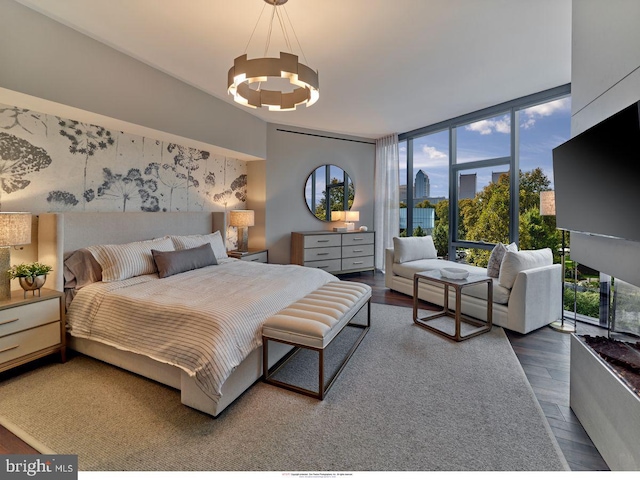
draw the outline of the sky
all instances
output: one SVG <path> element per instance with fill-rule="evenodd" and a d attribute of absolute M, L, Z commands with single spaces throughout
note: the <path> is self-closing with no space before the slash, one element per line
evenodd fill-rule
<path fill-rule="evenodd" d="M 549 179 L 553 190 L 552 149 L 569 139 L 570 135 L 571 101 L 569 96 L 525 109 L 520 112 L 520 169 L 527 172 L 539 166 Z M 509 156 L 510 152 L 510 118 L 507 114 L 483 120 L 457 128 L 458 156 L 458 163 Z M 449 173 L 449 146 L 448 131 L 445 131 L 414 139 L 414 170 L 412 176 L 412 183 L 418 170 L 423 169 L 429 177 L 432 197 L 448 197 Z M 490 182 L 492 172 L 506 171 L 507 166 L 471 170 L 463 173 L 477 173 L 477 192 Z M 400 142 L 400 185 L 406 184 L 406 142 Z"/>

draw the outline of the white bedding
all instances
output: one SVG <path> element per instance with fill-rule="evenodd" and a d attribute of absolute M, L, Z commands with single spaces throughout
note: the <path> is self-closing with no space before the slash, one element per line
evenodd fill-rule
<path fill-rule="evenodd" d="M 97 341 L 120 349 L 145 355 L 161 362 L 177 366 L 195 378 L 196 384 L 215 401 L 220 397 L 221 386 L 235 368 L 255 349 L 261 345 L 261 325 L 270 316 L 328 282 L 339 280 L 334 276 L 321 270 L 293 265 L 275 265 L 227 259 L 222 264 L 203 268 L 160 279 L 154 274 L 140 276 L 121 281 L 107 283 L 99 282 L 82 288 L 76 295 L 67 312 L 67 323 L 71 335 Z"/>

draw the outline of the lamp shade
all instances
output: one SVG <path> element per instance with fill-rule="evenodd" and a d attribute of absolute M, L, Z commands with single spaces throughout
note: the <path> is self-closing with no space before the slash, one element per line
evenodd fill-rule
<path fill-rule="evenodd" d="M 0 246 L 10 246 L 30 244 L 31 242 L 31 213 L 23 212 L 0 212 Z"/>
<path fill-rule="evenodd" d="M 359 211 L 345 211 L 345 221 L 350 222 L 360 221 L 359 220 Z"/>
<path fill-rule="evenodd" d="M 345 221 L 345 212 L 343 211 L 331 211 L 331 221 Z"/>
<path fill-rule="evenodd" d="M 253 210 L 231 210 L 229 218 L 229 225 L 235 227 L 247 227 L 255 225 L 255 216 Z"/>
<path fill-rule="evenodd" d="M 545 216 L 556 216 L 555 197 L 555 191 L 541 191 L 540 194 L 540 215 Z"/>

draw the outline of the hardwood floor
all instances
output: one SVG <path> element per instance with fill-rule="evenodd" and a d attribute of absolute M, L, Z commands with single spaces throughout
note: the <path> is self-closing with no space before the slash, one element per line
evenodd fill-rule
<path fill-rule="evenodd" d="M 505 330 L 509 339 L 567 461 L 572 471 L 600 471 L 609 469 L 569 406 L 569 362 L 570 336 L 545 327 L 525 335 Z M 369 284 L 373 291 L 372 302 L 409 307 L 412 307 L 412 297 L 399 293 L 390 291 L 384 287 L 384 275 L 378 272 L 374 275 L 370 273 L 342 275 L 341 279 L 356 281 Z M 0 454 L 17 453 L 38 453 L 0 425 Z M 582 324 L 578 324 L 578 333 L 603 334 L 604 330 Z M 423 302 L 424 308 L 438 309 Z M 37 364 L 32 366 L 25 366 L 21 368 L 37 368 Z M 40 361 L 56 361 L 44 359 Z"/>

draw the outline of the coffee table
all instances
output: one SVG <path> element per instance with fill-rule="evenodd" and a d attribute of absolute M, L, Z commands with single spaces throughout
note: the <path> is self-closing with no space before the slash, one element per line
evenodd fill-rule
<path fill-rule="evenodd" d="M 465 279 L 460 280 L 443 277 L 438 269 L 414 273 L 413 292 L 413 320 L 418 325 L 437 334 L 456 341 L 461 341 L 490 331 L 492 327 L 493 279 L 487 276 L 471 274 Z M 483 283 L 487 285 L 487 322 L 461 314 L 461 294 L 462 288 Z M 444 288 L 444 295 L 443 310 L 422 318 L 418 317 L 418 289 L 420 281 L 425 281 L 442 284 Z M 427 322 L 446 316 L 454 320 L 455 331 L 453 335 Z M 449 288 L 455 289 L 455 310 L 449 310 Z M 461 322 L 477 327 L 463 335 L 461 331 Z"/>

